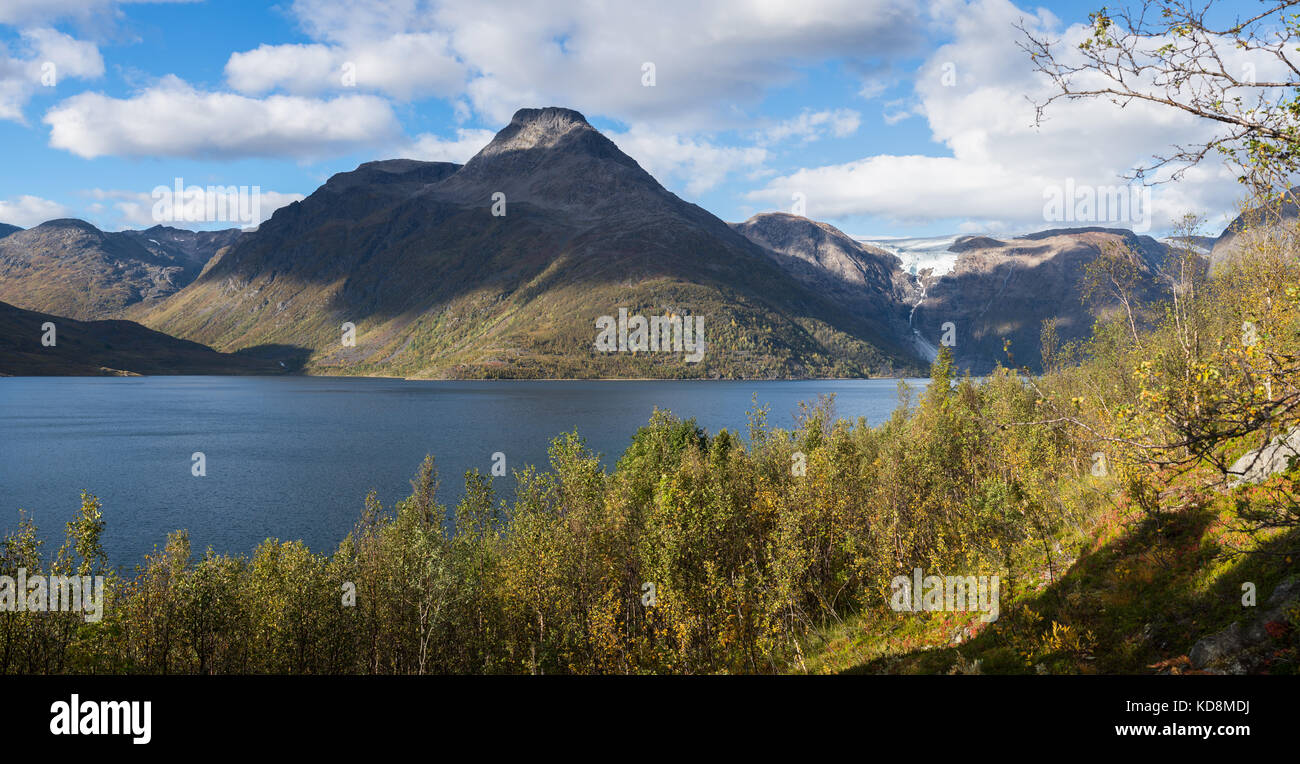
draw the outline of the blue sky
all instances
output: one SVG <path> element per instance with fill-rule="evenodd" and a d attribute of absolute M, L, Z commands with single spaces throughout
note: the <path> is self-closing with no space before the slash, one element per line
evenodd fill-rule
<path fill-rule="evenodd" d="M 1016 44 L 1015 21 L 1055 37 L 1078 37 L 1097 2 L 1018 4 L 1005 0 L 836 0 L 627 3 L 516 3 L 487 0 L 317 0 L 190 2 L 91 0 L 1 0 L 0 5 L 0 145 L 5 146 L 0 191 L 0 221 L 29 226 L 56 215 L 82 217 L 110 230 L 151 226 L 151 190 L 181 176 L 186 184 L 260 187 L 264 215 L 364 161 L 401 156 L 463 162 L 521 107 L 555 105 L 575 107 L 672 190 L 729 221 L 803 202 L 805 212 L 854 234 L 920 236 L 972 231 L 1015 232 L 1052 227 L 1043 212 L 1045 189 L 1066 184 L 1097 187 L 1124 183 L 1121 174 L 1178 139 L 1204 137 L 1206 128 L 1178 115 L 1092 104 L 1064 104 L 1045 127 L 1034 128 L 1028 99 L 1045 93 Z M 1207 165 L 1176 186 L 1156 188 L 1147 227 L 1157 233 L 1183 211 L 1206 214 L 1215 234 L 1236 200 L 1237 189 L 1223 169 Z M 653 88 L 642 82 L 645 62 L 656 65 Z M 57 75 L 52 87 L 40 80 L 49 62 Z"/>

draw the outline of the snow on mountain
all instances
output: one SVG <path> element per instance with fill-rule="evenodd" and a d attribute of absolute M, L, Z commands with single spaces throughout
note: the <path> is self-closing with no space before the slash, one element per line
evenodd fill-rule
<path fill-rule="evenodd" d="M 923 271 L 930 270 L 933 276 L 941 276 L 951 272 L 955 267 L 959 253 L 950 250 L 952 246 L 963 234 L 954 234 L 946 236 L 909 238 L 901 237 L 870 237 L 854 236 L 855 240 L 881 248 L 900 258 L 903 269 L 914 275 L 918 275 Z"/>

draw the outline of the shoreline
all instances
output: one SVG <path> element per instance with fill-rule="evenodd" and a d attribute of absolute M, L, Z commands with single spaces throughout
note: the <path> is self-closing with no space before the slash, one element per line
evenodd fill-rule
<path fill-rule="evenodd" d="M 793 377 L 771 378 L 685 378 L 625 377 L 573 377 L 551 378 L 526 377 L 452 378 L 413 377 L 378 375 L 290 374 L 140 374 L 120 375 L 110 374 L 88 375 L 22 375 L 0 374 L 0 379 L 116 379 L 208 377 L 217 378 L 298 378 L 371 379 L 416 382 L 658 382 L 808 382 L 907 380 L 929 379 L 929 377 L 890 376 L 868 377 Z"/>

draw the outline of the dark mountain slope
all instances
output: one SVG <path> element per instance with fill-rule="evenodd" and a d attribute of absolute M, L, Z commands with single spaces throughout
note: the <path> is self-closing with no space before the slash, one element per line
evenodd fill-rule
<path fill-rule="evenodd" d="M 0 376 L 78 375 L 87 376 L 133 374 L 271 374 L 284 372 L 278 363 L 240 355 L 223 354 L 199 344 L 174 338 L 129 321 L 111 320 L 85 322 L 21 309 L 0 301 Z M 54 346 L 46 346 L 41 342 L 51 322 L 54 326 Z"/>
<path fill-rule="evenodd" d="M 667 191 L 575 111 L 526 108 L 465 166 L 404 160 L 369 164 L 336 176 L 305 200 L 280 210 L 256 232 L 243 236 L 192 285 L 162 304 L 133 314 L 151 326 L 228 350 L 275 343 L 311 349 L 310 371 L 428 376 L 561 376 L 744 377 L 884 374 L 915 370 L 915 356 L 879 319 L 854 313 L 827 296 L 792 281 L 765 251 L 713 216 Z M 699 364 L 685 363 L 681 353 L 599 353 L 593 348 L 597 317 L 617 315 L 620 308 L 646 316 L 691 314 L 704 317 L 707 354 Z M 356 347 L 343 345 L 340 326 L 347 321 L 357 326 Z M 494 194 L 504 194 L 504 215 L 493 215 Z"/>

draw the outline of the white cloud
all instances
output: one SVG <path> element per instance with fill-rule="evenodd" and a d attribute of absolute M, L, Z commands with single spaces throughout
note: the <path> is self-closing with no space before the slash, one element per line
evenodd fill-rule
<path fill-rule="evenodd" d="M 53 201 L 34 196 L 24 195 L 14 199 L 0 200 L 0 222 L 27 228 L 35 226 L 46 221 L 71 216 L 68 207 Z"/>
<path fill-rule="evenodd" d="M 664 133 L 646 125 L 635 125 L 623 133 L 612 133 L 608 137 L 652 175 L 666 185 L 674 182 L 683 183 L 688 194 L 700 194 L 718 185 L 731 173 L 745 170 L 757 172 L 767 157 L 767 151 L 760 147 L 737 147 L 719 146 L 701 139 L 694 139 L 676 134 Z"/>
<path fill-rule="evenodd" d="M 1027 55 L 1014 45 L 1020 34 L 1012 24 L 1023 19 L 1030 29 L 1062 39 L 1059 47 L 1069 55 L 1089 30 L 1084 24 L 1061 31 L 1054 17 L 1042 10 L 1037 16 L 1022 11 L 1006 0 L 938 0 L 933 7 L 935 18 L 950 26 L 951 42 L 935 50 L 922 67 L 917 81 L 915 112 L 927 120 L 934 141 L 948 148 L 949 156 L 876 155 L 837 165 L 800 169 L 770 181 L 746 197 L 752 201 L 787 207 L 793 192 L 806 194 L 808 215 L 823 218 L 878 216 L 911 223 L 966 218 L 986 228 L 1044 228 L 1044 191 L 1072 179 L 1079 187 L 1123 185 L 1125 174 L 1176 143 L 1204 142 L 1215 126 L 1167 108 L 1136 102 L 1122 109 L 1103 101 L 1056 102 L 1041 129 L 1034 127 L 1034 108 L 1028 99 L 1041 100 L 1052 93 L 1049 82 L 1034 73 Z M 1161 185 L 1154 188 L 1152 226 L 1158 230 L 1188 211 L 1217 213 L 1230 210 L 1239 189 L 1225 169 L 1211 162 L 1188 173 L 1182 183 Z M 910 115 L 895 103 L 885 117 L 891 123 Z"/>
<path fill-rule="evenodd" d="M 247 93 L 259 94 L 282 87 L 293 92 L 315 94 L 331 89 L 342 87 L 342 58 L 336 50 L 321 44 L 303 44 L 299 45 L 262 45 L 251 51 L 232 54 L 225 67 L 226 80 L 234 89 Z"/>
<path fill-rule="evenodd" d="M 912 116 L 916 116 L 916 112 L 909 105 L 906 99 L 896 99 L 885 103 L 882 112 L 882 119 L 888 125 L 894 125 Z"/>
<path fill-rule="evenodd" d="M 53 29 L 45 28 L 33 28 L 20 31 L 18 50 L 12 56 L 0 44 L 0 119 L 24 123 L 23 108 L 39 88 L 55 88 L 66 78 L 94 79 L 104 74 L 104 62 L 94 43 L 79 40 Z"/>
<path fill-rule="evenodd" d="M 203 0 L 5 0 L 0 5 L 0 24 L 20 25 L 43 24 L 62 19 L 85 20 L 98 16 L 112 16 L 117 10 L 118 6 L 136 3 L 147 4 L 200 2 Z"/>
<path fill-rule="evenodd" d="M 860 128 L 861 116 L 858 112 L 848 109 L 837 109 L 815 112 L 806 110 L 797 117 L 782 122 L 764 131 L 761 137 L 770 143 L 793 139 L 801 143 L 806 143 L 829 135 L 838 138 L 843 138 L 853 134 Z"/>
<path fill-rule="evenodd" d="M 193 230 L 238 227 L 248 227 L 245 221 L 232 222 L 219 220 L 175 222 L 154 217 L 154 209 L 158 198 L 152 192 L 106 189 L 92 189 L 85 194 L 98 202 L 90 206 L 105 223 L 102 227 L 106 229 L 145 228 L 160 224 Z M 258 219 L 252 224 L 259 224 L 269 219 L 277 209 L 305 198 L 305 194 L 259 190 L 257 202 Z M 219 209 L 235 209 L 235 200 L 228 194 L 224 194 L 230 202 Z M 223 189 L 240 184 L 232 183 L 212 184 Z M 104 210 L 110 208 L 114 211 L 112 216 L 105 215 Z"/>
<path fill-rule="evenodd" d="M 464 82 L 466 68 L 449 53 L 447 36 L 435 33 L 401 34 L 384 39 L 345 47 L 320 44 L 286 45 L 263 45 L 252 51 L 232 54 L 225 68 L 227 80 L 234 89 L 247 93 L 260 94 L 279 89 L 298 94 L 316 94 L 353 88 L 366 92 L 382 92 L 404 101 L 420 95 L 450 96 L 459 92 Z"/>
<path fill-rule="evenodd" d="M 453 140 L 444 139 L 432 134 L 422 134 L 397 152 L 401 157 L 428 161 L 437 161 L 463 164 L 494 138 L 495 133 L 491 130 L 471 129 L 459 129 L 457 133 L 457 137 Z"/>
<path fill-rule="evenodd" d="M 293 15 L 319 46 L 268 46 L 232 56 L 226 70 L 232 86 L 252 92 L 320 92 L 324 82 L 335 88 L 339 62 L 358 55 L 358 87 L 369 87 L 402 98 L 446 94 L 454 87 L 483 120 L 504 124 L 519 106 L 567 105 L 590 114 L 681 130 L 736 128 L 746 123 L 745 107 L 757 105 L 770 87 L 799 80 L 802 64 L 838 58 L 853 62 L 884 61 L 920 46 L 921 10 L 913 0 L 830 0 L 784 3 L 761 0 L 664 0 L 658 3 L 564 4 L 522 4 L 508 0 L 448 0 L 436 4 L 412 0 L 294 0 Z M 655 64 L 655 87 L 642 86 L 642 65 Z M 376 51 L 374 66 L 364 66 L 361 51 Z"/>
<path fill-rule="evenodd" d="M 199 91 L 171 75 L 154 86 L 129 98 L 117 99 L 97 93 L 83 93 L 60 102 L 46 113 L 43 121 L 51 126 L 50 145 L 86 158 L 108 155 L 191 157 L 211 158 L 276 157 L 310 158 L 391 142 L 401 131 L 387 101 L 371 95 L 348 95 L 325 100 L 291 96 L 271 96 L 260 100 L 230 93 Z"/>
<path fill-rule="evenodd" d="M 892 83 L 887 78 L 881 77 L 871 77 L 865 79 L 858 92 L 858 96 L 866 100 L 870 100 L 874 99 L 886 91 Z"/>

